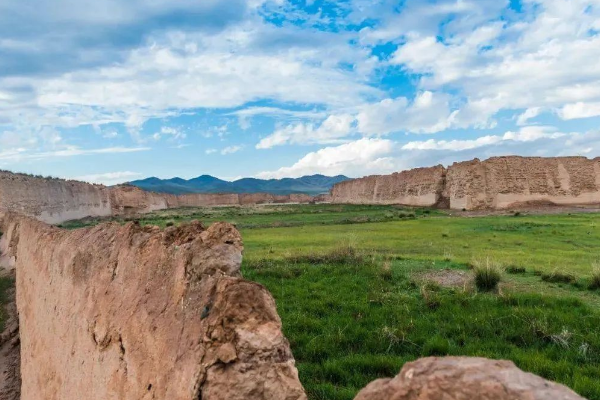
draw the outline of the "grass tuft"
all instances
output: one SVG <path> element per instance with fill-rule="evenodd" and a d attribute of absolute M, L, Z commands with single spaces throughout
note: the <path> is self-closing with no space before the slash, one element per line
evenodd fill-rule
<path fill-rule="evenodd" d="M 484 262 L 476 262 L 474 269 L 475 280 L 475 284 L 478 290 L 483 292 L 487 292 L 496 290 L 501 279 L 502 275 L 501 268 L 494 262 L 487 258 Z"/>
<path fill-rule="evenodd" d="M 588 287 L 591 290 L 600 290 L 600 264 L 595 264 L 590 283 Z"/>
<path fill-rule="evenodd" d="M 514 274 L 522 274 L 526 273 L 526 268 L 521 266 L 512 265 L 507 267 L 506 266 L 505 270 L 507 273 Z"/>
<path fill-rule="evenodd" d="M 562 271 L 555 270 L 549 273 L 545 273 L 541 274 L 541 280 L 550 283 L 560 283 L 571 284 L 576 281 L 576 277 L 569 273 L 562 272 Z"/>

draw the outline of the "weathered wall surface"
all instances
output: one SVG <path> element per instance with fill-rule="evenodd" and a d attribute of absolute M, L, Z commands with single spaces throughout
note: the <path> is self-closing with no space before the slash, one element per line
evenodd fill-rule
<path fill-rule="evenodd" d="M 199 223 L 165 230 L 135 225 L 104 224 L 93 228 L 67 231 L 52 227 L 29 218 L 7 214 L 1 230 L 8 233 L 0 250 L 16 260 L 17 300 L 20 324 L 21 352 L 22 400 L 72 400 L 149 399 L 180 400 L 305 399 L 288 343 L 283 334 L 273 298 L 263 286 L 242 279 L 239 272 L 242 244 L 239 234 L 230 224 L 218 223 L 205 230 Z"/>
<path fill-rule="evenodd" d="M 111 216 L 111 206 L 108 189 L 102 186 L 73 181 L 39 178 L 21 174 L 16 174 L 0 171 L 0 210 L 9 210 L 32 216 L 49 223 L 58 223 L 66 220 L 83 218 L 87 216 Z"/>
<path fill-rule="evenodd" d="M 502 209 L 531 202 L 545 202 L 560 205 L 600 204 L 600 158 L 590 159 L 583 157 L 563 157 L 551 158 L 510 156 L 512 157 L 494 157 L 484 161 L 476 160 L 454 164 L 448 168 L 445 193 L 450 200 L 450 206 L 454 209 Z"/>
<path fill-rule="evenodd" d="M 431 168 L 420 168 L 387 175 L 381 175 L 369 176 L 364 178 L 346 181 L 334 185 L 331 192 L 331 202 L 336 203 L 365 204 L 400 204 L 414 206 L 435 206 L 441 199 L 441 195 L 444 187 L 445 171 L 443 166 L 439 165 Z"/>
<path fill-rule="evenodd" d="M 0 210 L 18 212 L 48 223 L 59 223 L 69 220 L 91 217 L 144 213 L 171 208 L 184 207 L 227 206 L 278 203 L 309 203 L 315 201 L 312 196 L 299 194 L 283 195 L 273 195 L 264 193 L 248 194 L 196 194 L 176 195 L 148 192 L 133 186 L 123 185 L 108 188 L 101 185 L 93 185 L 82 182 L 42 178 L 0 171 Z"/>
<path fill-rule="evenodd" d="M 474 210 L 479 209 L 504 209 L 539 202 L 560 205 L 579 205 L 600 204 L 600 158 L 590 159 L 583 157 L 563 157 L 553 158 L 507 156 L 509 157 L 494 157 L 484 161 L 476 160 L 456 163 L 446 169 L 441 166 L 423 168 L 382 176 L 373 176 L 342 182 L 333 187 L 331 200 L 335 203 L 373 204 L 397 204 L 413 206 L 437 206 L 443 208 Z"/>

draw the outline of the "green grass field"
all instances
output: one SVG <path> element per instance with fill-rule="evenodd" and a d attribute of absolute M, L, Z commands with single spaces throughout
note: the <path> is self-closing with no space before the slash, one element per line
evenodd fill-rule
<path fill-rule="evenodd" d="M 288 205 L 278 206 L 170 210 L 145 216 L 139 221 L 144 224 L 176 225 L 192 218 L 205 221 L 228 220 L 239 227 L 246 244 L 242 270 L 245 277 L 263 284 L 273 293 L 304 384 L 311 399 L 352 399 L 358 390 L 375 378 L 395 375 L 405 362 L 427 355 L 470 355 L 513 360 L 522 369 L 565 384 L 589 399 L 600 400 L 600 290 L 590 288 L 594 265 L 600 258 L 600 214 L 468 217 L 452 217 L 437 211 L 405 209 L 389 206 Z M 470 272 L 470 264 L 490 262 L 505 269 L 498 290 L 483 293 L 470 285 L 443 287 L 423 279 L 423 274 L 436 274 L 442 270 Z M 64 225 L 71 228 L 98 222 L 91 220 Z"/>

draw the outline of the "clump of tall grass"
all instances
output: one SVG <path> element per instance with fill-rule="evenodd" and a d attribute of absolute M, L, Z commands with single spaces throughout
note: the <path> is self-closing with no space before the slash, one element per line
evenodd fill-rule
<path fill-rule="evenodd" d="M 515 265 L 511 265 L 507 267 L 506 267 L 505 271 L 511 274 L 522 274 L 526 273 L 526 268 L 521 266 Z"/>
<path fill-rule="evenodd" d="M 564 272 L 557 270 L 555 270 L 550 273 L 543 273 L 541 276 L 542 281 L 553 283 L 563 283 L 570 284 L 576 282 L 576 277 L 569 273 Z"/>
<path fill-rule="evenodd" d="M 595 263 L 593 266 L 593 270 L 591 280 L 588 287 L 591 290 L 599 290 L 600 288 L 600 263 Z"/>
<path fill-rule="evenodd" d="M 474 281 L 476 286 L 479 291 L 486 292 L 497 290 L 498 285 L 502 278 L 502 268 L 496 263 L 488 258 L 482 261 L 478 260 L 474 260 L 471 264 L 474 270 Z"/>

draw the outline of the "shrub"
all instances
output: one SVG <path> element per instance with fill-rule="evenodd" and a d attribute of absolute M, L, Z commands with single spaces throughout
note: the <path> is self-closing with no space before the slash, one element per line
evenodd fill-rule
<path fill-rule="evenodd" d="M 541 276 L 542 281 L 553 283 L 566 283 L 568 284 L 576 282 L 576 278 L 574 275 L 556 270 L 550 273 L 543 273 Z"/>
<path fill-rule="evenodd" d="M 475 266 L 474 270 L 475 280 L 475 285 L 479 291 L 491 291 L 496 290 L 499 283 L 501 279 L 501 269 L 495 264 L 488 259 L 487 259 L 485 263 L 479 263 Z"/>
<path fill-rule="evenodd" d="M 166 222 L 166 227 L 170 227 L 174 226 L 174 221 L 170 221 Z"/>

